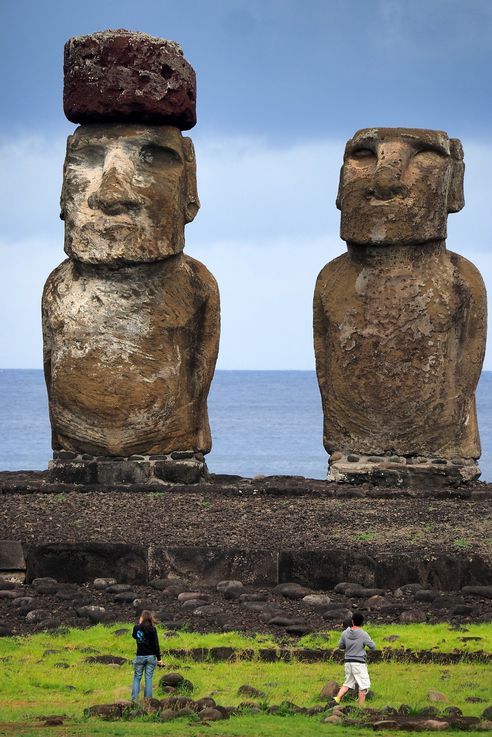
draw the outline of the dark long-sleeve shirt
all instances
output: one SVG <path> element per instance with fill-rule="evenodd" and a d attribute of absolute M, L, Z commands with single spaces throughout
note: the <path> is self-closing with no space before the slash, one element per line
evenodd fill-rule
<path fill-rule="evenodd" d="M 132 636 L 137 641 L 137 656 L 140 656 L 155 655 L 159 661 L 161 658 L 159 642 L 156 628 L 146 624 L 139 624 L 134 626 Z"/>

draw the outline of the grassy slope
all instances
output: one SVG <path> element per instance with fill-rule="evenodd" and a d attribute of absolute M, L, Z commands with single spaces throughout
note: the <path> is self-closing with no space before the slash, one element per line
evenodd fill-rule
<path fill-rule="evenodd" d="M 118 667 L 84 663 L 88 648 L 104 653 L 132 658 L 133 643 L 129 635 L 115 636 L 118 625 L 107 627 L 99 626 L 84 630 L 74 630 L 58 636 L 43 632 L 28 638 L 5 638 L 0 641 L 0 656 L 3 660 L 0 702 L 0 722 L 17 722 L 16 734 L 32 735 L 46 733 L 46 729 L 24 728 L 19 725 L 40 716 L 56 713 L 67 715 L 76 722 L 64 727 L 60 734 L 72 735 L 146 735 L 163 734 L 188 736 L 201 734 L 276 737 L 292 735 L 310 737 L 320 733 L 320 717 L 241 716 L 206 728 L 182 720 L 157 727 L 144 722 L 111 724 L 90 720 L 90 726 L 82 720 L 83 709 L 92 704 L 128 699 L 132 673 L 131 664 Z M 238 686 L 248 683 L 265 692 L 264 702 L 274 704 L 287 699 L 303 706 L 315 706 L 317 694 L 328 679 L 340 680 L 343 675 L 341 664 L 333 662 L 311 664 L 242 662 L 232 663 L 196 663 L 185 660 L 177 662 L 164 656 L 167 666 L 180 671 L 195 684 L 194 698 L 212 694 L 222 705 L 235 705 L 245 698 L 237 695 Z M 374 706 L 408 704 L 415 709 L 429 704 L 427 693 L 430 688 L 445 692 L 449 704 L 459 706 L 466 715 L 480 715 L 485 706 L 492 704 L 491 667 L 483 664 L 465 663 L 449 666 L 396 663 L 374 663 L 370 667 L 375 697 L 370 704 Z M 401 639 L 387 645 L 446 649 L 454 649 L 462 636 L 476 636 L 484 639 L 468 643 L 490 651 L 492 625 L 468 626 L 469 632 L 451 632 L 446 625 L 414 625 L 408 626 L 369 628 L 380 645 L 387 634 L 399 633 Z M 183 634 L 168 639 L 161 636 L 163 646 L 184 648 L 222 645 L 266 647 L 273 643 L 262 637 L 254 639 L 231 633 L 224 635 Z M 331 735 L 349 734 L 349 729 L 324 725 Z M 334 632 L 327 641 L 309 643 L 333 647 L 337 636 Z M 468 696 L 481 697 L 485 702 L 474 704 L 463 701 Z M 4 727 L 0 724 L 0 734 L 8 734 Z M 69 668 L 56 667 L 61 663 Z M 56 650 L 49 655 L 45 650 Z"/>

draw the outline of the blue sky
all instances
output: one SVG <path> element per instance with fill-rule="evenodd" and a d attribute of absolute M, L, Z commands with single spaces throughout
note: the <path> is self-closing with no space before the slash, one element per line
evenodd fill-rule
<path fill-rule="evenodd" d="M 57 219 L 65 138 L 74 129 L 62 112 L 63 46 L 68 37 L 119 26 L 179 41 L 198 75 L 198 125 L 190 132 L 197 150 L 199 191 L 203 209 L 186 231 L 186 252 L 202 260 L 218 278 L 222 299 L 223 328 L 218 368 L 309 369 L 314 367 L 311 332 L 311 302 L 315 279 L 322 265 L 346 249 L 338 235 L 339 219 L 335 198 L 344 144 L 357 128 L 372 126 L 412 126 L 442 129 L 463 141 L 466 161 L 465 210 L 449 218 L 448 246 L 478 265 L 492 294 L 491 220 L 488 210 L 491 193 L 492 149 L 489 133 L 491 125 L 492 3 L 488 0 L 190 0 L 183 2 L 160 0 L 85 0 L 79 3 L 55 0 L 0 0 L 0 24 L 4 30 L 0 52 L 2 111 L 0 123 L 0 367 L 41 367 L 40 294 L 47 275 L 64 257 L 62 223 Z M 491 349 L 485 367 L 492 370 Z"/>

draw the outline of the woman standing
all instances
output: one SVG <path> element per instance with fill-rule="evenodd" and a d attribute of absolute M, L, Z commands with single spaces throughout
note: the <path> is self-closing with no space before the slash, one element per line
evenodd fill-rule
<path fill-rule="evenodd" d="M 137 701 L 140 689 L 140 684 L 143 672 L 145 671 L 145 675 L 144 698 L 152 698 L 152 679 L 156 664 L 161 665 L 161 658 L 160 649 L 157 632 L 152 614 L 149 610 L 143 610 L 139 619 L 139 623 L 134 626 L 132 636 L 137 642 L 137 650 L 134 662 L 134 674 L 131 698 L 133 703 Z"/>

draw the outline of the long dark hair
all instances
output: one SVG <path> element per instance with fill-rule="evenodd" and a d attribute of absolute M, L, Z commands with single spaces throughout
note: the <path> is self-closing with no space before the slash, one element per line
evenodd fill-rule
<path fill-rule="evenodd" d="M 145 625 L 147 625 L 151 627 L 155 627 L 155 621 L 152 612 L 148 610 L 143 610 L 140 615 L 139 620 L 140 624 Z"/>

